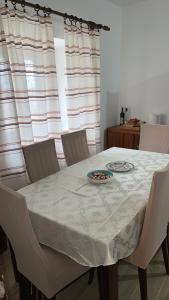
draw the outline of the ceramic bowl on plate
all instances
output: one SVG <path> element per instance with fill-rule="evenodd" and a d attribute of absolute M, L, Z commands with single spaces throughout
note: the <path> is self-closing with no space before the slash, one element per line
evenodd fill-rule
<path fill-rule="evenodd" d="M 105 170 L 96 170 L 89 172 L 87 175 L 88 178 L 90 182 L 98 184 L 111 182 L 113 175 L 111 171 Z"/>
<path fill-rule="evenodd" d="M 132 163 L 124 161 L 114 161 L 116 162 L 111 162 L 106 165 L 107 169 L 113 172 L 127 172 L 133 169 L 134 169 L 134 165 Z"/>

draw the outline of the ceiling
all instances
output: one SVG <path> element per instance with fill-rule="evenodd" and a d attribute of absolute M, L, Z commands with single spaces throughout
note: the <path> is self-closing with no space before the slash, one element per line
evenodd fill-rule
<path fill-rule="evenodd" d="M 125 6 L 130 4 L 134 4 L 140 2 L 144 2 L 148 0 L 108 0 L 111 2 L 117 5 L 121 6 Z"/>

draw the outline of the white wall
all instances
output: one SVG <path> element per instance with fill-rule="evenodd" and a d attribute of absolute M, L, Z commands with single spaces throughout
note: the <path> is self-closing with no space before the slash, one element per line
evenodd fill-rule
<path fill-rule="evenodd" d="M 131 116 L 139 118 L 148 122 L 150 112 L 163 114 L 162 123 L 169 123 L 169 0 L 147 0 L 147 1 L 128 6 L 122 9 L 122 38 L 121 67 L 121 89 L 119 106 L 128 106 L 131 110 Z"/>
<path fill-rule="evenodd" d="M 41 0 L 32 0 L 33 3 L 38 3 L 52 8 L 56 10 L 79 16 L 85 19 L 90 20 L 107 25 L 111 27 L 111 32 L 101 31 L 101 99 L 101 126 L 102 144 L 103 142 L 104 130 L 109 127 L 116 123 L 117 112 L 118 102 L 118 96 L 120 73 L 120 60 L 121 38 L 121 8 L 111 3 L 107 0 L 47 0 L 49 1 Z M 55 30 L 56 35 L 62 35 L 62 27 L 58 21 L 58 18 L 54 18 L 55 23 L 57 28 Z"/>

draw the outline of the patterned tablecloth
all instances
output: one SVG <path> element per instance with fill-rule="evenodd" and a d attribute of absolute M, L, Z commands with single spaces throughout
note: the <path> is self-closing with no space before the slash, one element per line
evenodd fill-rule
<path fill-rule="evenodd" d="M 165 167 L 169 161 L 169 154 L 163 154 L 118 148 L 111 148 L 70 167 L 64 169 L 59 172 L 30 185 L 19 190 L 26 198 L 27 205 L 30 212 L 31 220 L 38 239 L 42 243 L 67 255 L 79 263 L 84 265 L 91 266 L 108 265 L 116 263 L 120 259 L 126 257 L 132 253 L 135 248 L 139 238 L 140 233 L 151 184 L 152 176 L 155 170 Z M 86 175 L 89 171 L 96 169 L 105 169 L 105 165 L 110 161 L 124 160 L 135 164 L 135 169 L 129 172 L 123 173 L 114 173 L 112 182 L 105 184 L 95 185 L 88 182 Z"/>

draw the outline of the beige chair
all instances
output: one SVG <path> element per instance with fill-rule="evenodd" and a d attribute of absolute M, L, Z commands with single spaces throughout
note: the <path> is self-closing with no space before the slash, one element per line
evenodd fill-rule
<path fill-rule="evenodd" d="M 32 183 L 41 179 L 56 172 L 60 170 L 56 154 L 55 146 L 54 141 L 54 139 L 50 139 L 44 141 L 29 145 L 23 148 L 23 152 L 26 164 L 28 174 L 30 179 Z"/>
<path fill-rule="evenodd" d="M 47 298 L 44 299 L 54 299 L 54 295 L 55 295 L 73 281 L 76 280 L 85 273 L 89 271 L 89 268 L 80 265 L 64 255 L 45 246 L 39 244 L 33 231 L 24 197 L 18 193 L 1 184 L 0 185 L 0 223 L 10 242 L 16 259 L 16 265 L 19 277 L 21 295 L 20 299 L 23 300 L 30 299 L 26 293 L 31 291 L 27 287 L 28 282 L 31 282 L 32 286 L 31 299 L 36 299 L 36 295 L 37 289 L 41 300 L 42 294 Z"/>
<path fill-rule="evenodd" d="M 169 153 L 169 125 L 159 125 L 145 124 L 141 126 L 139 150 L 149 151 L 163 153 Z"/>
<path fill-rule="evenodd" d="M 144 221 L 142 230 L 139 242 L 135 250 L 130 257 L 126 258 L 129 262 L 138 267 L 140 285 L 141 299 L 147 300 L 147 284 L 146 269 L 151 260 L 161 245 L 167 274 L 169 275 L 169 264 L 167 236 L 168 229 L 169 211 L 169 201 L 168 197 L 169 193 L 169 163 L 166 168 L 155 172 L 153 178 L 148 203 L 146 209 Z"/>
<path fill-rule="evenodd" d="M 74 132 L 65 134 L 61 136 L 62 140 L 63 148 L 67 164 L 69 166 L 74 164 L 89 157 L 90 156 L 88 147 L 86 134 L 86 130 L 81 130 Z"/>

